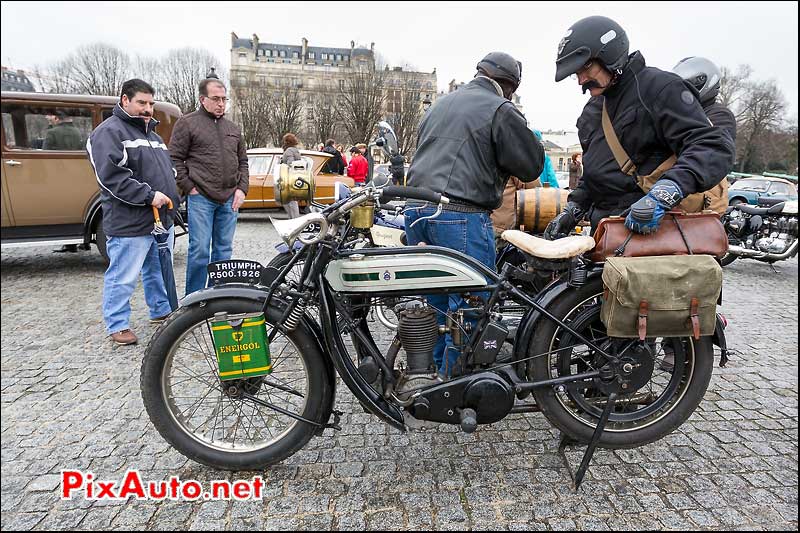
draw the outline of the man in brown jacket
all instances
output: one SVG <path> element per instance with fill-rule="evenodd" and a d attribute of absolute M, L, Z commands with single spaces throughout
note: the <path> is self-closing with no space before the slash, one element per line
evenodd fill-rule
<path fill-rule="evenodd" d="M 186 279 L 186 294 L 205 288 L 207 283 L 207 265 L 212 262 L 230 259 L 234 234 L 239 208 L 244 201 L 249 185 L 248 159 L 239 126 L 223 117 L 227 103 L 226 88 L 218 79 L 208 78 L 200 82 L 199 88 L 201 108 L 184 116 L 174 126 L 169 146 L 170 154 L 176 169 L 176 179 L 182 195 L 187 195 L 189 235 L 189 248 Z"/>

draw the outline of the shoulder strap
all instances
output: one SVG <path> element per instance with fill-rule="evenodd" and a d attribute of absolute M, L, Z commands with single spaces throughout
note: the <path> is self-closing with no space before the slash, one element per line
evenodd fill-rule
<path fill-rule="evenodd" d="M 606 141 L 623 173 L 627 175 L 632 176 L 636 174 L 637 168 L 623 148 L 614 130 L 606 108 L 605 100 L 604 98 L 602 110 L 602 125 Z"/>

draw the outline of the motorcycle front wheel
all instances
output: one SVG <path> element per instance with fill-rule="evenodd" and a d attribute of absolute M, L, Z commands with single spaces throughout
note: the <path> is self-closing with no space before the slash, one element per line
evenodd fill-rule
<path fill-rule="evenodd" d="M 599 445 L 608 448 L 631 448 L 659 440 L 683 424 L 695 410 L 706 392 L 713 371 L 713 348 L 711 337 L 701 337 L 699 341 L 688 337 L 675 338 L 647 338 L 647 349 L 638 351 L 641 366 L 649 375 L 642 376 L 639 387 L 632 392 L 619 394 L 607 425 L 600 438 Z M 534 357 L 528 365 L 529 379 L 539 381 L 597 370 L 605 363 L 605 359 L 555 322 L 548 320 L 537 327 L 527 357 Z M 596 387 L 567 387 L 535 389 L 534 393 L 537 404 L 550 422 L 573 440 L 584 443 L 589 442 L 606 404 L 608 396 Z M 634 341 L 610 340 L 600 317 L 603 288 L 601 278 L 595 278 L 579 288 L 565 292 L 548 310 L 580 334 L 605 350 L 617 346 L 633 346 Z"/>
<path fill-rule="evenodd" d="M 261 304 L 255 301 L 228 298 L 209 301 L 178 309 L 156 332 L 147 347 L 141 369 L 140 382 L 143 399 L 148 415 L 161 436 L 183 455 L 202 464 L 224 470 L 255 470 L 277 463 L 298 451 L 311 439 L 318 427 L 296 417 L 323 424 L 331 408 L 332 396 L 323 358 L 311 332 L 302 323 L 293 331 L 287 331 L 277 324 L 282 313 L 271 306 L 265 314 L 268 333 L 278 326 L 279 332 L 269 344 L 272 372 L 266 376 L 220 381 L 211 328 L 215 313 L 226 312 L 230 314 L 260 312 Z"/>

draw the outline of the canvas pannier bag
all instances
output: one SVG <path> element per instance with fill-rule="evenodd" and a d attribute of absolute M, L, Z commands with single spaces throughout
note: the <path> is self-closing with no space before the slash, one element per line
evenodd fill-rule
<path fill-rule="evenodd" d="M 714 333 L 716 322 L 716 306 L 722 287 L 722 269 L 716 260 L 708 255 L 689 255 L 684 256 L 628 257 L 609 257 L 605 264 L 602 276 L 604 288 L 601 318 L 610 337 L 635 338 L 643 340 L 647 337 L 677 337 L 692 336 L 695 340 Z"/>
<path fill-rule="evenodd" d="M 602 126 L 606 140 L 622 172 L 630 176 L 635 176 L 639 187 L 647 193 L 661 176 L 675 164 L 677 158 L 674 154 L 658 166 L 652 173 L 642 176 L 637 173 L 637 168 L 620 143 L 607 112 L 604 100 L 602 111 Z M 677 209 L 688 213 L 692 213 L 710 210 L 722 216 L 728 206 L 728 181 L 726 176 L 716 185 L 707 191 L 691 194 L 686 197 L 678 204 Z"/>

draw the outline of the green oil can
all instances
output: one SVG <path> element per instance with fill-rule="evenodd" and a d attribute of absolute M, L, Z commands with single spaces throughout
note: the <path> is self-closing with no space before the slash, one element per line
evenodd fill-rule
<path fill-rule="evenodd" d="M 238 379 L 261 376 L 271 373 L 272 369 L 264 313 L 229 314 L 223 312 L 215 314 L 211 327 L 218 364 L 220 380 Z"/>

